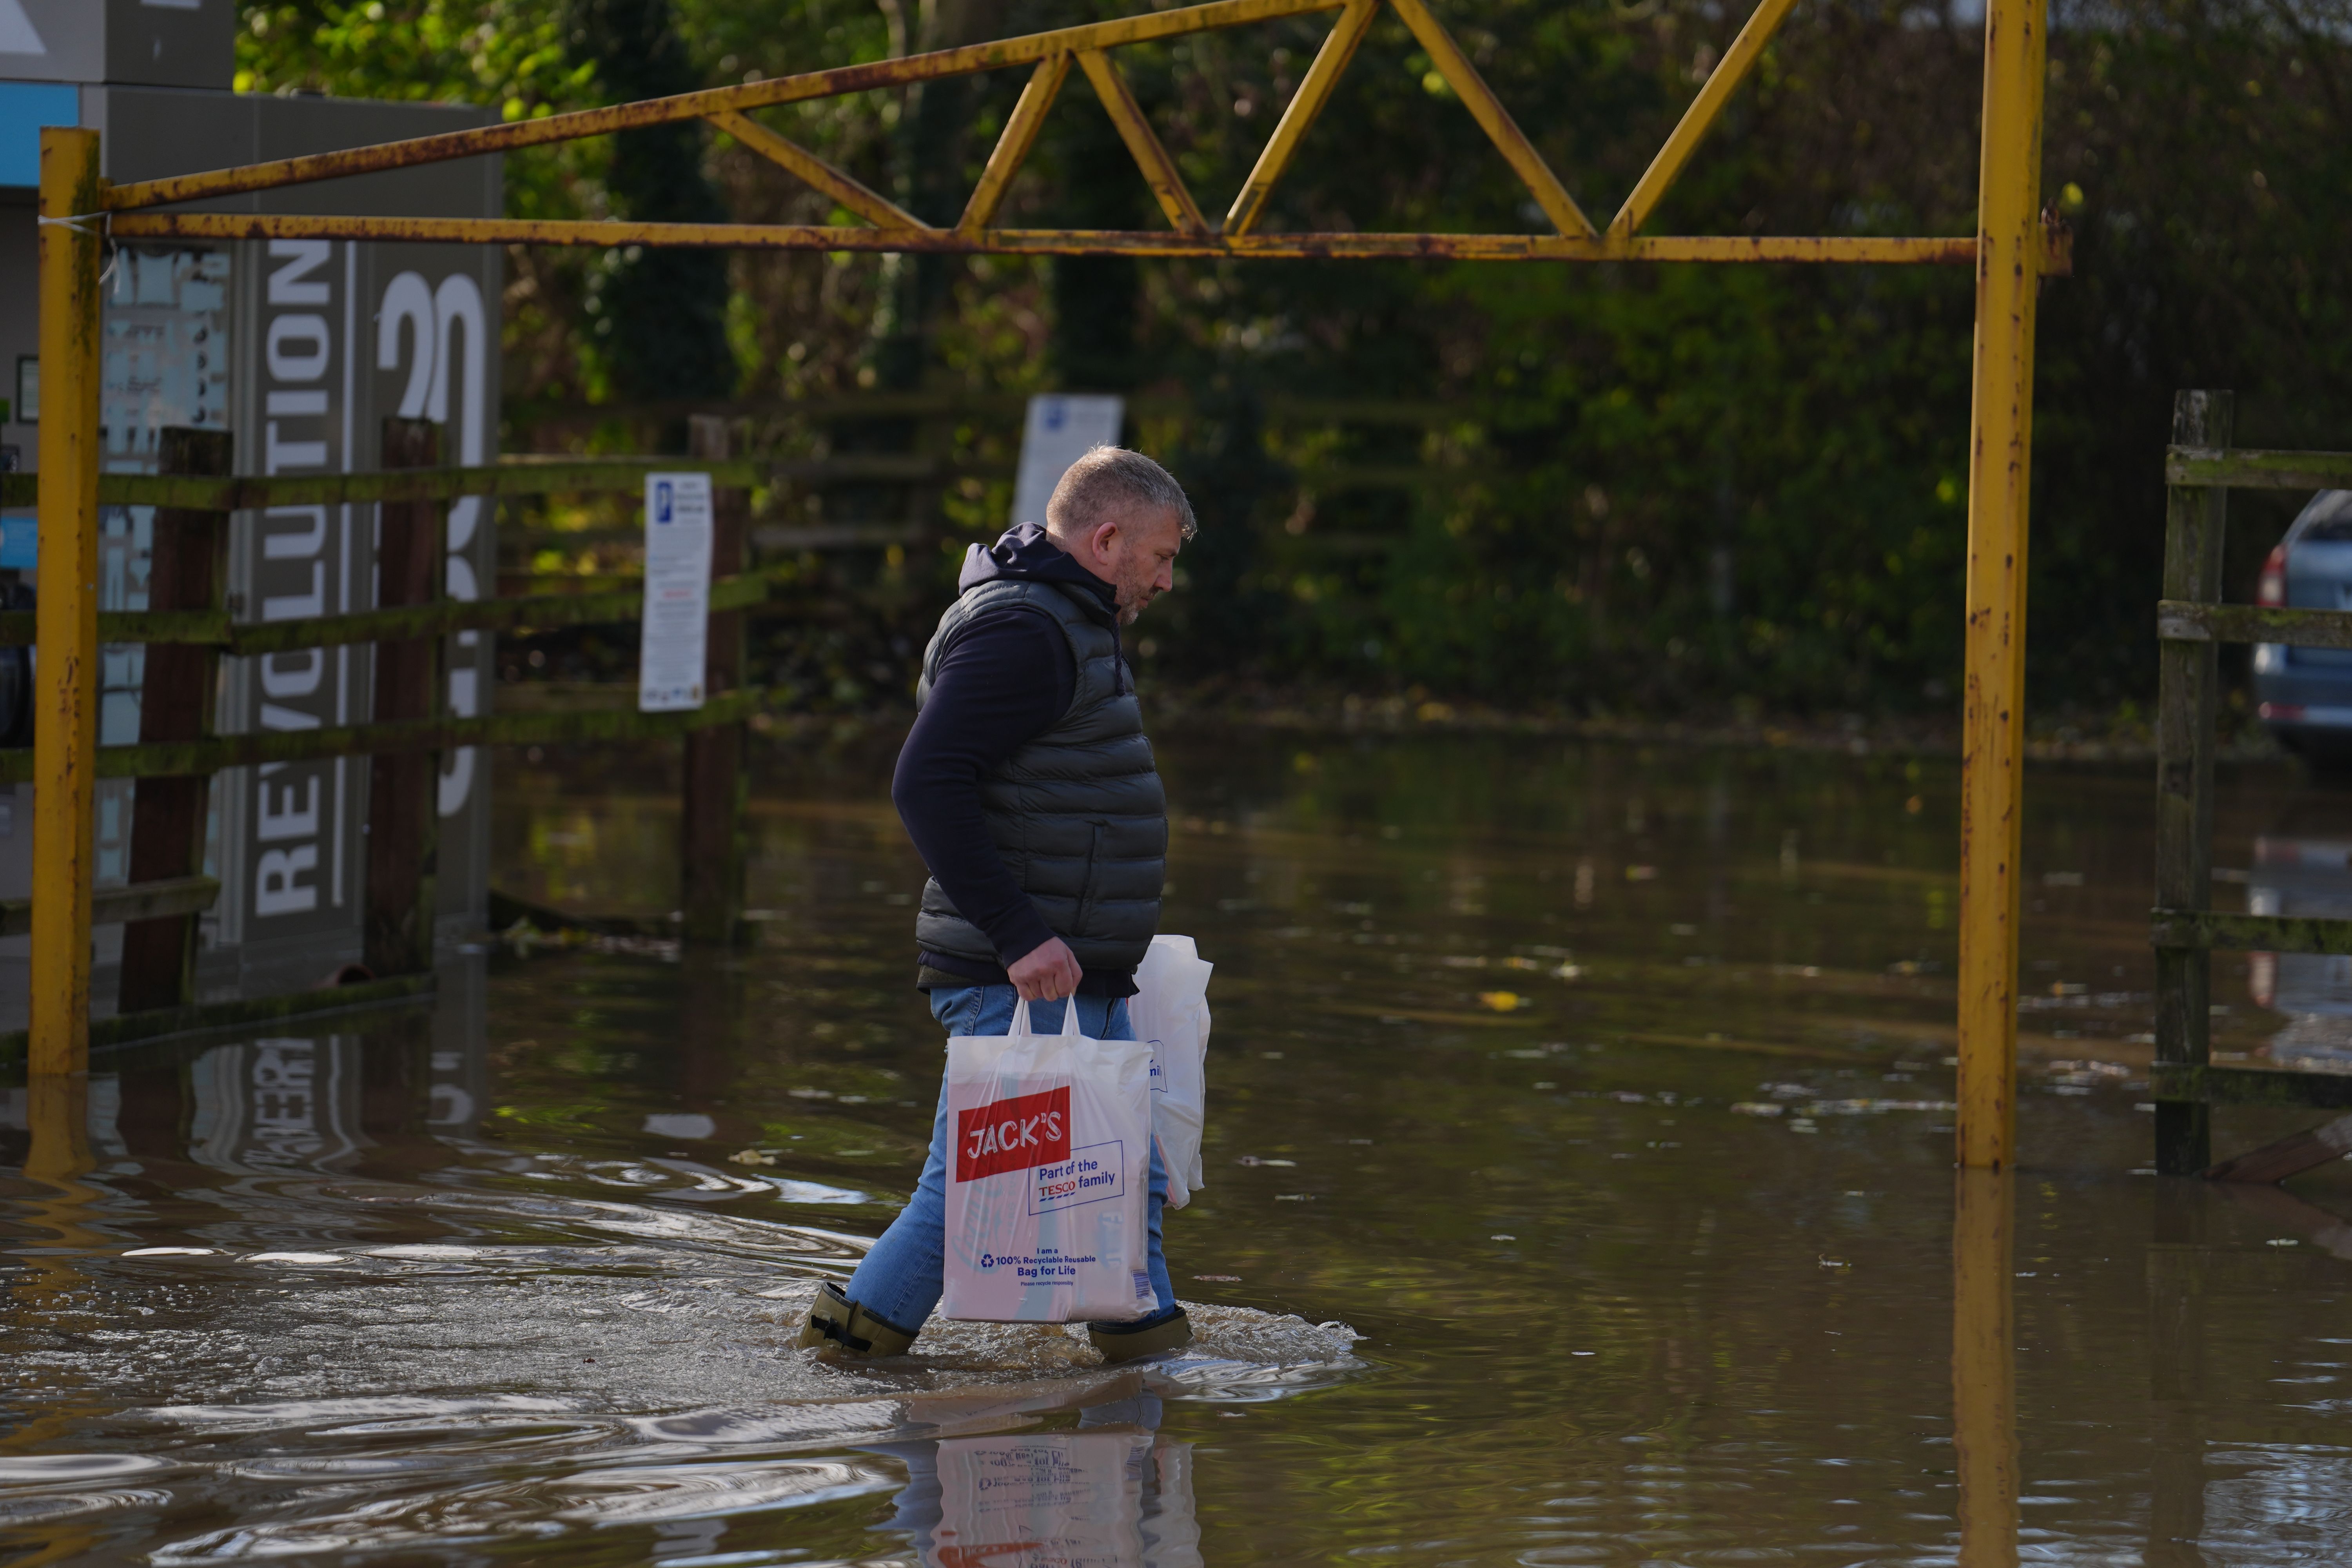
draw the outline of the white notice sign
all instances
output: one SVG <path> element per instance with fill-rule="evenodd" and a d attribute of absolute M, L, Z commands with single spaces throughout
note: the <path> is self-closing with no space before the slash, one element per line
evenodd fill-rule
<path fill-rule="evenodd" d="M 712 505 L 709 475 L 703 473 L 652 473 L 646 478 L 646 575 L 641 632 L 640 711 L 698 710 L 704 705 L 709 593 L 712 555 Z"/>
<path fill-rule="evenodd" d="M 1050 495 L 1071 464 L 1094 446 L 1117 444 L 1123 417 L 1123 397 L 1114 395 L 1038 395 L 1030 398 L 1010 526 L 1030 521 L 1044 526 Z"/>

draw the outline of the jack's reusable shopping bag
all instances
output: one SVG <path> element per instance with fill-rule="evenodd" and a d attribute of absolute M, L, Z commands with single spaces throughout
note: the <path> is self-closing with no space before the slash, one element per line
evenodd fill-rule
<path fill-rule="evenodd" d="M 951 1320 L 1047 1322 L 1133 1320 L 1157 1305 L 1148 1272 L 1150 1047 L 1143 1041 L 1097 1041 L 1080 1035 L 1074 998 L 1059 1036 L 1032 1034 L 1027 1002 L 1017 1003 L 1008 1036 L 953 1037 L 948 1044 L 948 1098 L 951 1146 L 948 1162 L 942 1315 Z"/>
<path fill-rule="evenodd" d="M 1192 1191 L 1203 1184 L 1200 1151 L 1205 1115 L 1205 1052 L 1212 1019 L 1204 993 L 1214 966 L 1199 958 L 1194 939 L 1185 935 L 1156 935 L 1134 977 L 1139 992 L 1127 1003 L 1134 1032 L 1153 1047 L 1152 1121 L 1161 1152 L 1169 1208 L 1184 1207 Z"/>

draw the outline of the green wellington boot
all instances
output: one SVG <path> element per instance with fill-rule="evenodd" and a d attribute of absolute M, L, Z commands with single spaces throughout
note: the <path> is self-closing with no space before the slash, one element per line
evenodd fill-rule
<path fill-rule="evenodd" d="M 898 1329 L 849 1300 L 838 1286 L 829 1281 L 822 1284 L 798 1342 L 801 1348 L 819 1348 L 835 1343 L 860 1356 L 882 1357 L 904 1354 L 912 1347 L 915 1336 Z"/>
<path fill-rule="evenodd" d="M 1110 1363 L 1120 1363 L 1181 1350 L 1192 1342 L 1192 1334 L 1189 1320 L 1180 1307 L 1170 1318 L 1144 1326 L 1118 1323 L 1091 1322 L 1087 1326 L 1091 1343 Z"/>

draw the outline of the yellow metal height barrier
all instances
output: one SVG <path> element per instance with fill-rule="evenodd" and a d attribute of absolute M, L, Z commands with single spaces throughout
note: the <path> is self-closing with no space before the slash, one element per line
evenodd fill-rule
<path fill-rule="evenodd" d="M 1593 225 L 1424 0 L 1217 0 L 1206 4 L 894 59 L 341 152 L 121 185 L 100 183 L 94 132 L 43 130 L 40 247 L 45 406 L 40 440 L 39 692 L 32 1019 L 35 1070 L 79 1071 L 86 1063 L 94 754 L 98 275 L 100 225 L 118 239 L 322 239 L 1251 258 L 1969 264 L 1978 269 L 1969 521 L 1959 984 L 1960 1160 L 2000 1169 L 2013 1163 L 2013 1095 L 2026 542 L 2035 296 L 2040 277 L 2069 269 L 2066 234 L 2041 213 L 2039 177 L 2046 0 L 1990 0 L 1978 231 L 1973 237 L 1651 237 L 1643 230 L 1794 4 L 1762 0 L 1606 228 Z M 698 120 L 834 199 L 863 226 L 264 215 L 163 210 L 183 204 Z M 1267 204 L 1384 4 L 1401 20 L 1545 215 L 1549 234 L 1262 233 Z M 1339 14 L 1222 223 L 1213 227 L 1121 79 L 1110 52 L 1126 46 L 1329 10 Z M 1024 66 L 1032 74 L 956 224 L 930 226 L 752 116 L 782 105 Z M 1150 232 L 1000 227 L 1002 204 L 1074 66 L 1094 85 L 1169 224 Z"/>

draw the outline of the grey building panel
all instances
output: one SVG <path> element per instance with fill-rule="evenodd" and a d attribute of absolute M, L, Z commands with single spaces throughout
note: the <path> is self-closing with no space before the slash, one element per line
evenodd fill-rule
<path fill-rule="evenodd" d="M 382 419 L 395 413 L 444 420 L 448 460 L 495 460 L 503 252 L 498 247 L 279 241 L 226 246 L 234 305 L 229 416 L 240 473 L 334 471 L 378 467 Z M 223 773 L 209 858 L 225 885 L 200 963 L 199 992 L 207 999 L 307 988 L 361 952 L 367 759 Z M 477 107 L 247 95 L 173 86 L 114 85 L 83 79 L 82 122 L 100 131 L 104 174 L 121 183 L 490 124 L 495 113 Z M 299 601 L 316 594 L 328 613 L 373 603 L 374 508 L 352 506 L 314 519 L 305 508 L 233 520 L 230 583 L 248 616 L 313 613 Z M 486 158 L 228 199 L 218 209 L 394 216 L 495 216 L 503 209 L 499 161 Z M 220 716 L 224 730 L 366 719 L 372 707 L 369 649 L 230 662 Z M 444 758 L 439 886 L 442 930 L 477 929 L 484 917 L 489 844 L 488 752 Z M 36 233 L 29 191 L 0 193 L 0 299 L 20 302 L 0 311 L 0 396 L 13 396 L 15 356 L 37 351 Z M 495 593 L 492 508 L 483 501 L 469 509 L 471 536 L 450 552 L 446 592 Z M 454 711 L 485 710 L 492 694 L 491 638 L 451 638 L 446 699 Z M 30 790 L 0 792 L 0 896 L 22 896 Z M 23 939 L 0 940 L 0 1028 L 21 1024 L 25 995 Z M 100 933 L 92 1010 L 110 1013 L 119 931 Z M 36 426 L 0 423 L 0 439 L 36 467 Z M 127 278 L 188 246 L 126 246 Z M 126 560 L 126 581 L 143 584 L 143 561 Z"/>
<path fill-rule="evenodd" d="M 257 97 L 257 159 L 266 161 L 330 150 L 393 142 L 488 125 L 498 121 L 493 110 L 469 105 L 380 103 L 341 99 Z M 356 213 L 374 216 L 497 216 L 501 210 L 500 160 L 494 155 L 290 187 L 270 194 L 261 211 L 329 215 Z"/>
<path fill-rule="evenodd" d="M 102 82 L 180 86 L 226 90 L 232 85 L 234 40 L 238 20 L 236 0 L 0 0 L 0 79 L 89 83 Z"/>
<path fill-rule="evenodd" d="M 105 9 L 86 0 L 16 0 L 13 6 L 0 0 L 0 77 L 19 79 L 89 82 L 106 79 Z"/>
<path fill-rule="evenodd" d="M 237 19 L 236 0 L 105 0 L 105 81 L 228 89 L 234 79 L 234 41 Z M 79 0 L 84 9 L 90 9 L 87 0 Z"/>
<path fill-rule="evenodd" d="M 210 92 L 172 89 L 98 87 L 83 93 L 83 124 L 100 131 L 102 173 L 117 184 L 153 179 L 475 128 L 495 122 L 495 112 L 478 106 L 429 103 L 386 104 L 353 100 Z M 489 156 L 188 204 L 186 210 L 361 215 L 374 216 L 496 216 L 501 209 L 499 159 Z"/>

